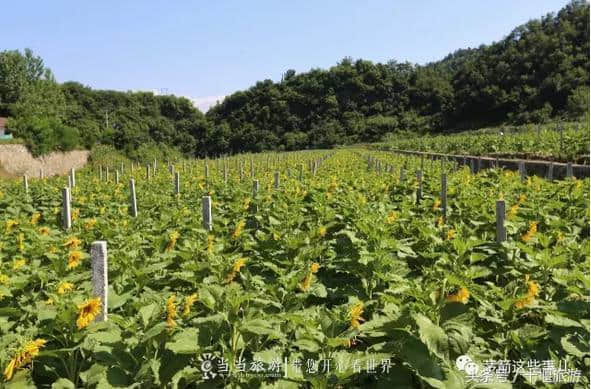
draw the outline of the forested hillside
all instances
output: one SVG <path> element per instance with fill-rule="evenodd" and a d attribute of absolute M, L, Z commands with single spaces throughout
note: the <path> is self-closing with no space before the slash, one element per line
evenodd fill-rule
<path fill-rule="evenodd" d="M 515 29 L 502 41 L 475 49 L 460 50 L 437 62 L 421 66 L 393 61 L 386 64 L 375 64 L 369 61 L 345 59 L 328 70 L 316 69 L 299 75 L 291 71 L 286 72 L 281 83 L 266 80 L 245 91 L 235 93 L 208 112 L 208 118 L 218 127 L 223 128 L 231 150 L 238 150 L 245 142 L 255 147 L 273 148 L 279 145 L 294 149 L 310 146 L 328 147 L 342 142 L 375 141 L 387 133 L 402 130 L 429 132 L 483 127 L 506 122 L 518 123 L 547 121 L 552 118 L 573 118 L 583 116 L 589 104 L 589 6 L 584 0 L 569 4 L 557 14 L 531 21 Z"/>
<path fill-rule="evenodd" d="M 589 97 L 589 6 L 584 0 L 570 2 L 558 14 L 551 14 L 518 27 L 501 41 L 476 48 L 459 50 L 440 61 L 420 66 L 394 60 L 384 64 L 346 58 L 330 69 L 316 69 L 300 74 L 288 69 L 280 82 L 262 81 L 247 90 L 234 93 L 204 115 L 194 108 L 188 99 L 172 96 L 158 96 L 145 92 L 136 93 L 94 90 L 74 82 L 58 84 L 41 59 L 31 52 L 5 51 L 0 53 L 0 116 L 11 116 L 10 125 L 16 135 L 25 140 L 34 153 L 41 154 L 54 149 L 88 148 L 98 143 L 110 144 L 132 156 L 138 157 L 138 148 L 174 147 L 187 154 L 199 155 L 282 149 L 290 150 L 313 147 L 329 147 L 339 144 L 378 141 L 388 134 L 404 131 L 427 133 L 472 129 L 504 123 L 534 123 L 552 120 L 577 119 L 588 114 Z"/>

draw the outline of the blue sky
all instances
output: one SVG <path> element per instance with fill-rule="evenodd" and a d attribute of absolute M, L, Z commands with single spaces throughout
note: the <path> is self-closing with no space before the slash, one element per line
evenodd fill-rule
<path fill-rule="evenodd" d="M 29 48 L 42 57 L 60 82 L 74 80 L 94 88 L 124 90 L 161 90 L 192 98 L 203 109 L 216 100 L 237 90 L 244 89 L 263 79 L 279 80 L 284 71 L 291 68 L 299 72 L 332 66 L 346 56 L 382 62 L 392 59 L 420 63 L 436 60 L 459 48 L 473 47 L 501 39 L 518 25 L 551 12 L 557 12 L 568 0 L 539 0 L 365 1 L 334 0 L 326 1 L 190 1 L 128 0 L 74 1 L 53 0 L 36 2 L 20 1 L 5 1 L 1 7 L 0 50 Z"/>

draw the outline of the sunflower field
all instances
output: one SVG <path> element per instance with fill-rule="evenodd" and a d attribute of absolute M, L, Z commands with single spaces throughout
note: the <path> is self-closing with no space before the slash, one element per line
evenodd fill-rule
<path fill-rule="evenodd" d="M 589 180 L 550 181 L 532 176 L 523 182 L 515 172 L 487 170 L 474 175 L 465 167 L 425 161 L 420 196 L 415 171 L 421 168 L 420 160 L 377 151 L 343 149 L 335 151 L 315 151 L 234 156 L 226 159 L 177 161 L 174 166 L 180 177 L 180 193 L 176 194 L 174 177 L 167 165 L 159 160 L 156 170 L 125 165 L 116 184 L 113 164 L 107 181 L 106 167 L 89 166 L 77 172 L 71 196 L 72 228 L 64 230 L 61 223 L 62 189 L 69 184 L 66 176 L 29 180 L 27 190 L 21 180 L 0 180 L 0 360 L 3 386 L 9 388 L 217 388 L 480 388 L 589 387 Z M 97 321 L 104 301 L 92 293 L 90 246 L 95 240 L 108 242 L 108 319 Z M 495 202 L 505 199 L 507 241 L 496 243 Z M 213 229 L 203 228 L 202 198 L 211 196 Z M 138 215 L 131 216 L 129 179 L 135 178 Z M 440 193 L 442 168 L 447 176 L 447 206 L 444 218 Z M 259 181 L 259 189 L 253 197 L 253 177 Z M 281 178 L 275 188 L 275 172 Z"/>
<path fill-rule="evenodd" d="M 394 135 L 385 142 L 371 145 L 371 147 L 385 149 L 395 149 L 421 151 L 464 155 L 495 156 L 523 159 L 546 160 L 589 164 L 589 147 L 590 143 L 588 123 L 567 123 L 532 126 L 528 125 L 513 127 L 495 127 L 486 129 L 467 131 L 461 133 L 419 137 L 412 133 L 407 136 Z"/>

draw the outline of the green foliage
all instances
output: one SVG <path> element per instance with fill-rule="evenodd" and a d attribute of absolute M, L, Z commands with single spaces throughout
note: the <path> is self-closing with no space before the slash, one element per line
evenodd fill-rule
<path fill-rule="evenodd" d="M 0 114 L 12 115 L 8 123 L 8 127 L 16 137 L 21 138 L 30 149 L 33 155 L 39 155 L 58 150 L 64 151 L 71 150 L 79 146 L 80 139 L 78 130 L 63 123 L 64 112 L 66 103 L 63 95 L 50 70 L 44 67 L 42 59 L 32 54 L 31 50 L 26 49 L 23 55 L 17 51 L 8 51 L 0 52 Z"/>
<path fill-rule="evenodd" d="M 517 27 L 503 40 L 476 48 L 459 50 L 438 61 L 422 65 L 392 61 L 385 64 L 347 58 L 327 70 L 317 69 L 298 74 L 289 69 L 278 83 L 264 79 L 247 90 L 235 92 L 203 115 L 185 97 L 157 96 L 147 92 L 122 92 L 91 89 L 73 81 L 58 85 L 42 60 L 31 52 L 5 51 L 0 53 L 0 113 L 14 117 L 14 132 L 31 143 L 60 135 L 38 134 L 63 128 L 56 125 L 34 128 L 39 123 L 60 121 L 68 128 L 76 128 L 79 135 L 76 146 L 90 148 L 96 144 L 108 144 L 132 158 L 145 158 L 148 154 L 135 151 L 144 144 L 168 145 L 186 155 L 197 156 L 214 156 L 231 153 L 332 147 L 336 145 L 380 141 L 387 133 L 429 134 L 494 126 L 502 124 L 546 123 L 557 120 L 578 120 L 589 115 L 589 4 L 583 0 L 573 0 L 560 11 Z M 52 150 L 50 144 L 30 145 L 36 153 Z M 71 136 L 66 147 L 71 147 L 75 137 Z"/>
<path fill-rule="evenodd" d="M 589 4 L 582 0 L 575 0 L 558 12 L 519 26 L 501 41 L 474 49 L 460 50 L 439 61 L 420 66 L 393 61 L 383 64 L 347 58 L 328 70 L 314 69 L 306 73 L 297 74 L 291 69 L 278 84 L 266 79 L 249 89 L 230 95 L 206 114 L 215 126 L 229 125 L 232 134 L 228 146 L 233 153 L 243 150 L 255 151 L 261 148 L 292 149 L 294 142 L 293 133 L 307 134 L 307 147 L 329 147 L 339 144 L 378 141 L 387 133 L 405 131 L 422 134 L 452 129 L 472 129 L 507 123 L 543 123 L 555 118 L 578 119 L 587 114 L 589 107 Z M 284 136 L 254 145 L 252 140 L 267 139 L 266 131 Z"/>
<path fill-rule="evenodd" d="M 182 154 L 176 149 L 163 143 L 158 144 L 153 142 L 149 143 L 143 144 L 132 154 L 131 153 L 131 158 L 142 162 L 150 162 L 156 159 L 161 161 L 168 160 L 173 161 L 178 160 L 182 158 Z"/>
<path fill-rule="evenodd" d="M 468 355 L 483 368 L 487 360 L 523 360 L 526 368 L 508 373 L 513 388 L 556 387 L 548 382 L 527 383 L 527 361 L 545 361 L 582 372 L 579 387 L 589 385 L 589 179 L 553 181 L 530 177 L 523 183 L 517 173 L 493 169 L 473 175 L 465 167 L 456 171 L 451 163 L 443 166 L 448 177 L 447 219 L 440 219 L 440 164 L 425 164 L 422 199 L 417 203 L 414 173 L 421 160 L 381 152 L 351 149 L 233 156 L 225 160 L 208 159 L 210 174 L 206 182 L 203 160 L 182 160 L 174 166 L 181 175 L 181 193 L 174 196 L 171 176 L 163 160 L 149 180 L 142 171 L 125 168 L 119 184 L 99 180 L 96 167 L 79 169 L 72 195 L 73 228 L 63 232 L 58 218 L 64 177 L 30 180 L 27 196 L 20 180 L 0 180 L 0 368 L 2 372 L 28 340 L 44 338 L 47 342 L 32 362 L 18 368 L 10 380 L 0 377 L 3 387 L 109 387 L 238 387 L 455 388 L 477 387 L 455 364 L 457 356 Z M 93 295 L 89 247 L 94 240 L 108 241 L 109 321 L 77 329 L 78 305 Z M 266 363 L 288 360 L 291 366 L 277 377 L 236 373 L 235 361 L 241 356 L 249 365 L 255 358 Z M 234 374 L 205 380 L 200 359 L 206 353 L 225 358 Z M 502 194 L 507 204 L 507 242 L 495 243 L 495 202 Z M 212 196 L 213 231 L 204 230 L 201 218 L 201 195 Z M 376 172 L 368 158 L 407 169 L 406 177 Z M 252 162 L 261 188 L 253 199 L 250 179 L 241 179 L 240 168 Z M 306 360 L 330 359 L 332 372 L 306 372 Z M 128 178 L 135 178 L 139 216 L 130 217 Z M 305 169 L 301 179 L 294 173 L 313 160 L 323 160 L 315 175 Z M 83 253 L 79 266 L 67 268 L 72 251 Z M 273 190 L 273 172 L 281 169 L 281 188 Z M 94 155 L 113 156 L 113 147 L 99 147 Z M 388 372 L 380 371 L 382 359 L 392 364 Z M 104 164 L 114 169 L 121 162 L 118 158 Z M 292 366 L 295 360 L 303 361 L 302 371 Z M 224 161 L 228 167 L 228 182 L 224 182 Z M 372 359 L 376 365 L 373 374 L 368 364 Z M 488 387 L 505 388 L 491 381 Z"/>
<path fill-rule="evenodd" d="M 52 151 L 69 151 L 74 149 L 79 145 L 80 141 L 78 130 L 72 127 L 66 126 L 58 119 L 54 117 L 32 116 L 25 116 L 16 120 L 10 119 L 9 124 L 10 128 L 14 130 L 16 136 L 24 140 L 24 142 L 35 156 L 46 154 Z"/>
<path fill-rule="evenodd" d="M 94 165 L 100 165 L 107 166 L 105 165 L 119 166 L 123 163 L 128 164 L 129 160 L 125 155 L 116 149 L 111 145 L 96 145 L 92 147 L 89 159 Z"/>
<path fill-rule="evenodd" d="M 25 49 L 23 54 L 16 50 L 0 52 L 0 115 L 5 116 L 10 112 L 10 105 L 16 103 L 24 92 L 36 82 L 43 79 L 52 79 L 51 72 L 44 67 L 42 59 L 38 56 L 34 56 L 30 49 Z"/>
<path fill-rule="evenodd" d="M 132 159 L 141 159 L 153 154 L 156 158 L 175 149 L 174 155 L 178 155 L 178 150 L 186 154 L 203 154 L 207 146 L 206 134 L 210 127 L 204 117 L 187 98 L 171 96 L 157 96 L 148 92 L 125 92 L 94 90 L 74 82 L 68 82 L 61 86 L 67 102 L 67 113 L 65 121 L 71 126 L 79 128 L 86 147 L 90 147 L 96 143 L 112 145 Z M 155 150 L 156 146 L 168 145 L 161 151 Z"/>
<path fill-rule="evenodd" d="M 378 143 L 371 146 L 383 149 L 389 149 L 423 151 L 449 154 L 464 155 L 515 156 L 520 158 L 554 160 L 556 161 L 588 163 L 590 142 L 588 123 L 569 122 L 571 123 L 554 123 L 541 125 L 503 126 L 463 132 L 455 134 L 418 137 L 409 132 L 393 133 L 388 135 L 383 143 Z"/>

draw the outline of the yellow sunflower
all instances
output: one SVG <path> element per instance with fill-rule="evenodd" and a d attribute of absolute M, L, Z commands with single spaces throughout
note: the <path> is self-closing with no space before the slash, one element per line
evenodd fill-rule
<path fill-rule="evenodd" d="M 68 263 L 67 267 L 68 269 L 72 269 L 77 267 L 80 265 L 82 257 L 82 253 L 79 251 L 73 251 L 69 253 L 68 259 Z"/>
<path fill-rule="evenodd" d="M 89 299 L 83 303 L 78 305 L 79 315 L 78 313 L 77 324 L 78 329 L 82 329 L 88 326 L 100 313 L 102 304 L 101 299 L 97 297 Z"/>

